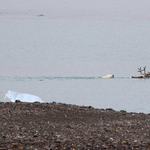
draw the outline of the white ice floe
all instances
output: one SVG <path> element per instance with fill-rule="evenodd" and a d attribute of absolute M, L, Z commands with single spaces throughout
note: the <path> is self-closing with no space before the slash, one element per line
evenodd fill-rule
<path fill-rule="evenodd" d="M 33 95 L 24 93 L 20 93 L 13 91 L 9 90 L 5 95 L 5 98 L 8 98 L 12 101 L 10 102 L 15 102 L 16 100 L 20 100 L 22 102 L 32 102 L 30 103 L 35 102 L 41 102 L 42 103 L 43 102 L 40 97 Z"/>
<path fill-rule="evenodd" d="M 110 75 L 103 76 L 102 78 L 114 78 L 114 75 L 112 74 L 108 74 Z"/>

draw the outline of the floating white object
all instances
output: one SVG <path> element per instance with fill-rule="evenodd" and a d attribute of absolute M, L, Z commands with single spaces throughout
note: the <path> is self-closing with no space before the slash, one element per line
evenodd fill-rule
<path fill-rule="evenodd" d="M 102 78 L 114 78 L 114 75 L 112 74 L 108 74 L 110 75 L 103 76 Z"/>
<path fill-rule="evenodd" d="M 14 101 L 19 100 L 23 102 L 41 102 L 42 103 L 43 102 L 40 97 L 37 96 L 24 93 L 20 93 L 12 91 L 11 92 L 10 90 L 6 93 L 5 98 L 10 98 L 11 102 L 16 102 Z"/>

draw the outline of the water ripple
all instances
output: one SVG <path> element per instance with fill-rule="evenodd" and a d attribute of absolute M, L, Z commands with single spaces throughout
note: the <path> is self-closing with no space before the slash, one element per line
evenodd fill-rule
<path fill-rule="evenodd" d="M 105 79 L 101 77 L 75 77 L 77 76 L 71 77 L 56 77 L 48 76 L 34 77 L 19 77 L 15 76 L 17 77 L 0 76 L 0 80 L 3 81 L 18 81 L 33 80 L 43 81 L 46 80 L 95 80 L 100 79 L 107 80 L 109 79 Z M 113 77 L 115 78 L 110 78 L 111 80 L 114 79 L 130 79 L 130 77 Z"/>

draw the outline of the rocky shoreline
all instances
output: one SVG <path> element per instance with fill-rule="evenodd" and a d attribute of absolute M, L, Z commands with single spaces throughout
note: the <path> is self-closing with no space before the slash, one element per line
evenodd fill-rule
<path fill-rule="evenodd" d="M 54 150 L 58 149 L 59 150 L 65 149 L 70 150 L 90 150 L 113 149 L 127 149 L 141 149 L 143 150 L 150 149 L 150 114 L 136 113 L 128 113 L 124 111 L 116 111 L 112 109 L 96 109 L 90 106 L 89 107 L 72 105 L 65 104 L 52 102 L 53 103 L 25 103 L 18 101 L 14 103 L 10 102 L 3 103 L 2 101 L 0 104 L 0 150 L 12 149 L 25 150 L 30 150 L 34 149 L 40 150 L 45 149 Z"/>

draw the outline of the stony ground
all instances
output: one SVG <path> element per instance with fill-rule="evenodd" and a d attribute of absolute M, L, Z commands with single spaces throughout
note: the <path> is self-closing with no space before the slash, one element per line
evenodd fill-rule
<path fill-rule="evenodd" d="M 34 149 L 40 150 L 44 149 L 59 150 L 91 150 L 116 149 L 120 150 L 137 149 L 145 150 L 150 149 L 150 114 L 136 113 L 128 113 L 124 111 L 115 111 L 111 109 L 95 109 L 90 106 L 88 107 L 81 107 L 74 105 L 70 105 L 59 103 L 24 103 L 17 101 L 14 103 L 9 102 L 5 103 L 0 102 L 0 150 L 10 149 L 21 150 L 30 150 Z"/>

